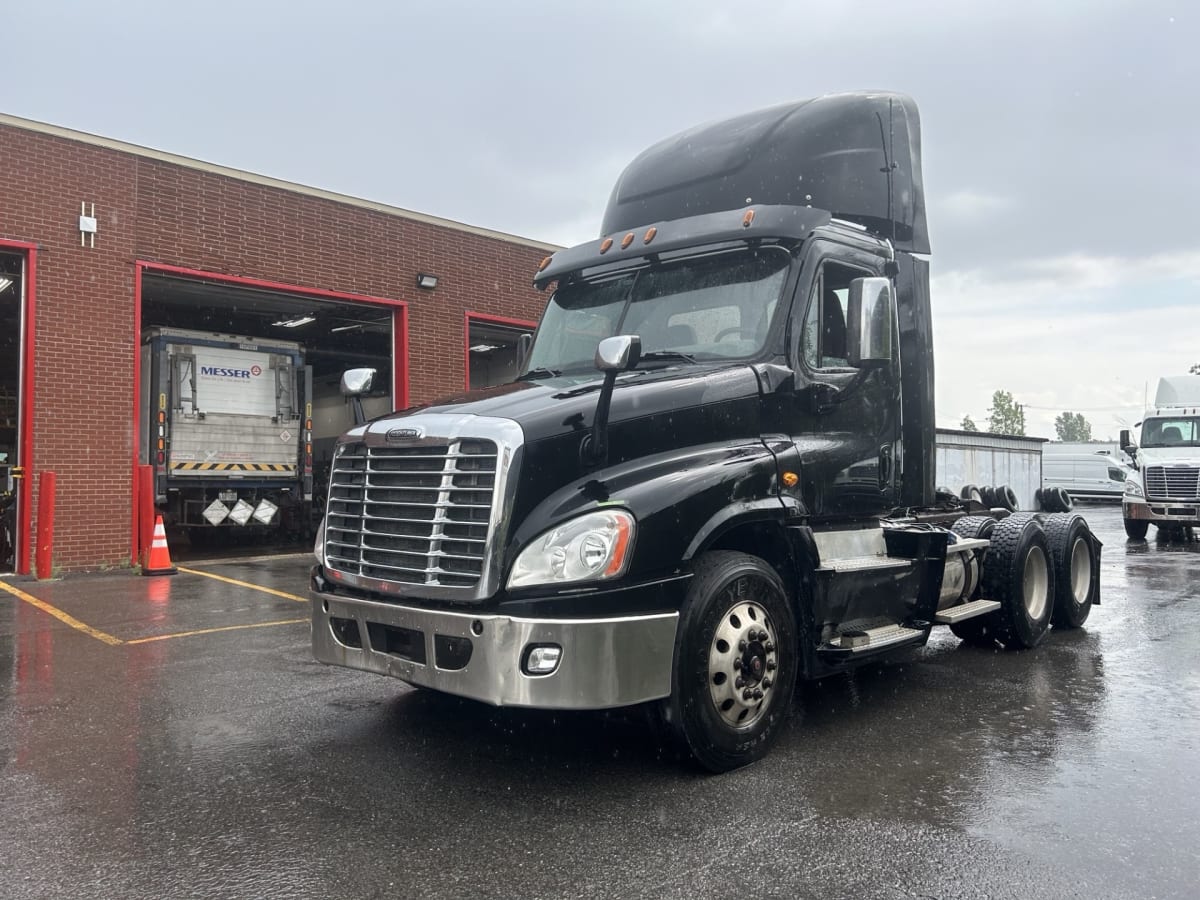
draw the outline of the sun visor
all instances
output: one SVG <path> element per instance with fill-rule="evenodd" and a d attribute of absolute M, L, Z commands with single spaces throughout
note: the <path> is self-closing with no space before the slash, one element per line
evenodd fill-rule
<path fill-rule="evenodd" d="M 810 206 L 860 224 L 879 237 L 892 239 L 897 250 L 930 253 L 921 174 L 919 117 L 915 102 L 906 95 L 891 93 L 839 94 L 778 106 L 691 129 L 656 144 L 635 158 L 617 180 L 605 214 L 601 234 L 611 234 L 646 224 L 758 204 Z"/>

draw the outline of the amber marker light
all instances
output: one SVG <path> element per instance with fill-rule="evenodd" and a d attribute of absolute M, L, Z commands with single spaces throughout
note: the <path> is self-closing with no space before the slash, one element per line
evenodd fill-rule
<path fill-rule="evenodd" d="M 755 217 L 755 211 L 752 209 L 748 209 L 744 214 L 742 222 L 743 227 L 750 227 Z"/>
<path fill-rule="evenodd" d="M 613 244 L 613 240 L 611 237 L 604 239 L 600 246 L 600 253 L 603 254 L 607 252 Z"/>
<path fill-rule="evenodd" d="M 644 244 L 649 244 L 653 240 L 657 233 L 657 227 L 652 227 L 648 229 L 643 238 Z"/>
<path fill-rule="evenodd" d="M 629 520 L 623 516 L 616 516 L 617 534 L 614 551 L 611 560 L 604 573 L 606 577 L 610 577 L 621 572 L 624 566 L 626 554 L 629 548 L 631 533 L 631 526 Z"/>
<path fill-rule="evenodd" d="M 783 484 L 789 488 L 795 487 L 799 480 L 797 473 L 789 472 L 783 472 L 782 478 Z"/>
<path fill-rule="evenodd" d="M 550 264 L 552 257 L 550 256 L 545 256 L 541 262 L 538 267 L 538 272 L 542 271 Z"/>
<path fill-rule="evenodd" d="M 633 232 L 629 232 L 623 237 L 621 244 L 621 249 L 627 249 L 633 242 L 635 236 Z"/>

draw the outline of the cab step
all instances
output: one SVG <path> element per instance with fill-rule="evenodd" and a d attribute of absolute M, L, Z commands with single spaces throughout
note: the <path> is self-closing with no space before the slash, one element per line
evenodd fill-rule
<path fill-rule="evenodd" d="M 818 652 L 835 656 L 852 655 L 877 652 L 886 648 L 895 647 L 911 643 L 916 644 L 922 643 L 927 637 L 927 630 L 896 624 L 890 624 L 869 629 L 846 632 L 821 647 Z"/>
<path fill-rule="evenodd" d="M 816 571 L 821 572 L 844 573 L 896 569 L 907 569 L 913 565 L 913 560 L 909 559 L 876 555 L 868 556 L 827 559 Z"/>
<path fill-rule="evenodd" d="M 1000 609 L 1001 604 L 997 601 L 980 599 L 948 608 L 937 613 L 933 620 L 939 624 L 954 624 L 972 618 L 990 613 Z"/>

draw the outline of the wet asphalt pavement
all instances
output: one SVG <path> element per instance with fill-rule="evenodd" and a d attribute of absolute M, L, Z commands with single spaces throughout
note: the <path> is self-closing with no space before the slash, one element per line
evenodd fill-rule
<path fill-rule="evenodd" d="M 716 778 L 663 755 L 635 715 L 504 712 L 423 692 L 377 676 L 321 667 L 309 655 L 305 556 L 194 563 L 195 569 L 276 590 L 271 594 L 193 573 L 155 579 L 116 574 L 45 583 L 7 580 L 23 597 L 0 591 L 0 897 L 837 897 L 1192 898 L 1200 889 L 1200 544 L 1127 543 L 1114 506 L 1082 509 L 1103 542 L 1103 604 L 1079 632 L 1054 632 L 1033 652 L 969 649 L 940 629 L 928 647 L 899 661 L 801 687 L 791 725 L 765 762 Z"/>

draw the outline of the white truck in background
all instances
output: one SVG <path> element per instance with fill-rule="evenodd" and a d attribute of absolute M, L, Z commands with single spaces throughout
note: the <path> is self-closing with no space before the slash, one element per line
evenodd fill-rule
<path fill-rule="evenodd" d="M 1144 539 L 1150 524 L 1154 524 L 1160 533 L 1175 535 L 1200 525 L 1200 375 L 1160 377 L 1153 407 L 1147 410 L 1140 426 L 1139 441 L 1133 442 L 1129 429 L 1120 432 L 1120 448 L 1134 458 L 1136 470 L 1128 475 L 1122 500 L 1125 531 L 1133 539 Z"/>
<path fill-rule="evenodd" d="M 168 524 L 184 527 L 193 543 L 202 543 L 220 529 L 280 530 L 297 536 L 309 530 L 313 497 L 312 422 L 312 371 L 305 363 L 302 345 L 294 342 L 162 327 L 145 330 L 141 352 L 141 407 L 140 462 L 152 467 L 156 506 Z"/>

